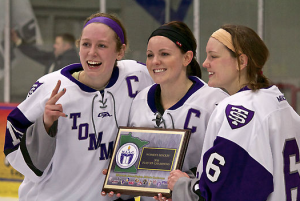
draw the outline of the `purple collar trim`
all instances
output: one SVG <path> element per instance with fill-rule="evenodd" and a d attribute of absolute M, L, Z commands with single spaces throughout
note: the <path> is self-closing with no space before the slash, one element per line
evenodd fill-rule
<path fill-rule="evenodd" d="M 249 90 L 251 89 L 247 87 L 249 86 L 246 86 L 242 88 L 236 93 L 248 90 Z"/>
<path fill-rule="evenodd" d="M 89 87 L 90 86 L 85 85 L 77 80 L 72 76 L 73 73 L 77 71 L 83 70 L 82 65 L 79 63 L 75 63 L 77 64 L 72 64 L 68 66 L 67 66 L 61 70 L 61 74 L 68 78 L 70 80 L 78 85 L 81 89 L 82 90 L 88 92 L 93 92 L 98 91 L 94 89 Z M 105 88 L 109 88 L 113 86 L 117 81 L 119 77 L 119 68 L 116 66 L 115 66 L 112 73 L 111 77 L 108 84 Z"/>
<path fill-rule="evenodd" d="M 198 77 L 190 76 L 189 79 L 194 82 L 194 84 L 191 89 L 187 92 L 183 98 L 176 103 L 176 104 L 169 108 L 169 110 L 175 110 L 183 105 L 188 99 L 188 98 L 198 90 L 204 86 L 204 83 L 197 78 Z M 155 103 L 155 91 L 158 86 L 158 84 L 155 84 L 149 89 L 147 97 L 147 101 L 148 105 L 150 108 L 154 113 L 158 111 L 156 106 Z"/>

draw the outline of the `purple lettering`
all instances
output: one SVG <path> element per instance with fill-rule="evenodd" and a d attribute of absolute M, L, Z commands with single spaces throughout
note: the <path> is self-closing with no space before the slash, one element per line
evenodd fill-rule
<path fill-rule="evenodd" d="M 71 113 L 70 115 L 70 119 L 74 118 L 73 119 L 73 124 L 72 129 L 74 129 L 72 130 L 77 129 L 77 118 L 80 118 L 81 114 L 79 113 Z"/>
<path fill-rule="evenodd" d="M 192 108 L 190 109 L 189 109 L 184 125 L 184 129 L 189 129 L 191 130 L 191 134 L 192 133 L 196 132 L 197 128 L 196 126 L 192 126 L 192 128 L 189 128 L 189 123 L 192 115 L 193 113 L 195 117 L 199 118 L 201 113 L 199 112 L 201 111 Z"/>
<path fill-rule="evenodd" d="M 136 82 L 140 81 L 139 80 L 137 76 L 128 76 L 130 77 L 126 77 L 127 84 L 128 88 L 128 93 L 129 97 L 133 98 L 137 95 L 138 91 L 135 91 L 133 94 L 133 91 L 131 81 L 132 80 Z"/>

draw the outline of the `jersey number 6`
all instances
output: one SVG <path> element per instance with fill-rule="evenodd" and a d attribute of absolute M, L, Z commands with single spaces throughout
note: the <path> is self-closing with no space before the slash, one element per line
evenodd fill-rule
<path fill-rule="evenodd" d="M 211 154 L 207 163 L 206 170 L 206 174 L 208 178 L 209 179 L 213 182 L 215 182 L 217 181 L 219 176 L 221 172 L 220 168 L 217 165 L 213 164 L 213 162 L 215 159 L 219 161 L 219 165 L 225 166 L 223 165 L 225 165 L 225 161 L 224 157 L 218 154 L 218 153 L 215 153 Z M 214 172 L 214 174 L 212 175 L 210 174 L 210 170 L 213 170 Z"/>
<path fill-rule="evenodd" d="M 300 158 L 299 147 L 295 138 L 291 138 L 293 139 L 286 139 L 284 148 L 283 148 L 284 168 L 285 185 L 286 195 L 286 201 L 299 200 L 300 198 L 300 186 L 299 188 L 300 180 Z M 292 199 L 293 196 L 296 199 Z"/>

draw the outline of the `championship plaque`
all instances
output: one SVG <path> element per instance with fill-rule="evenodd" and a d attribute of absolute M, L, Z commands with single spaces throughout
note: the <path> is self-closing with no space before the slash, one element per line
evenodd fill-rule
<path fill-rule="evenodd" d="M 160 193 L 165 197 L 171 197 L 171 192 L 167 187 L 167 182 L 169 174 L 172 170 L 181 169 L 185 155 L 190 135 L 190 131 L 181 129 L 161 129 L 147 128 L 125 127 L 120 127 L 118 132 L 112 157 L 104 183 L 103 189 L 107 194 L 111 191 L 123 194 L 141 196 L 150 196 L 152 197 Z"/>

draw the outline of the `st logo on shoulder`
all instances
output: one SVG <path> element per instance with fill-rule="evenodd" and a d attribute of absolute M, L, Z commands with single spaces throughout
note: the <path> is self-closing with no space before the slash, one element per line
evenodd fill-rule
<path fill-rule="evenodd" d="M 240 128 L 248 124 L 252 119 L 254 115 L 254 111 L 252 111 L 242 106 L 237 106 L 228 104 L 225 111 L 228 122 L 231 128 L 234 129 Z"/>

